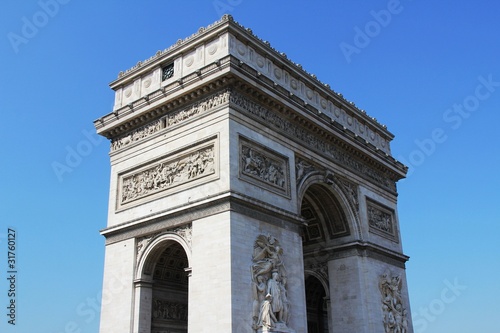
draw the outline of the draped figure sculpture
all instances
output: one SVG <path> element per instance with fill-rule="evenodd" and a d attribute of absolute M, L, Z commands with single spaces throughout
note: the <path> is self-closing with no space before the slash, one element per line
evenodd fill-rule
<path fill-rule="evenodd" d="M 272 236 L 259 235 L 255 241 L 251 268 L 253 292 L 253 329 L 258 332 L 294 332 L 288 328 L 289 311 L 290 305 L 287 297 L 286 282 L 287 280 L 286 271 L 283 260 L 283 250 L 278 240 Z"/>

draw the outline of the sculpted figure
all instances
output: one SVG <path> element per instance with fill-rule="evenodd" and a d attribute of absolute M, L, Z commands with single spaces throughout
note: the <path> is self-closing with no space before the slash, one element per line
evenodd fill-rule
<path fill-rule="evenodd" d="M 382 296 L 382 307 L 384 314 L 384 326 L 386 333 L 406 333 L 408 328 L 407 311 L 403 306 L 403 302 L 401 294 L 402 285 L 402 281 L 399 275 L 391 276 L 390 272 L 387 272 L 380 276 L 379 285 Z"/>
<path fill-rule="evenodd" d="M 282 306 L 282 311 L 280 315 L 279 321 L 283 322 L 287 324 L 288 324 L 289 315 L 289 311 L 290 305 L 288 301 L 286 287 L 286 278 L 282 278 L 281 280 L 282 280 L 280 284 L 280 291 Z"/>
<path fill-rule="evenodd" d="M 259 235 L 255 240 L 251 266 L 253 301 L 253 329 L 257 332 L 260 328 L 264 331 L 272 328 L 275 332 L 295 332 L 287 327 L 291 304 L 289 303 L 287 295 L 287 281 L 286 270 L 282 259 L 283 251 L 279 242 L 276 238 L 270 235 Z"/>
<path fill-rule="evenodd" d="M 253 281 L 253 295 L 254 299 L 253 304 L 253 316 L 255 324 L 258 320 L 258 318 L 260 311 L 260 306 L 265 299 L 266 292 L 267 288 L 266 282 L 263 276 L 259 275 L 258 277 L 257 275 L 257 281 Z"/>
<path fill-rule="evenodd" d="M 253 260 L 254 262 L 254 276 L 262 275 L 270 272 L 274 269 L 278 271 L 282 269 L 282 262 L 281 258 L 282 250 L 277 240 L 273 237 L 269 236 L 269 238 L 262 235 L 257 238 L 255 243 Z"/>
<path fill-rule="evenodd" d="M 265 299 L 262 303 L 260 309 L 259 317 L 257 323 L 257 327 L 260 328 L 265 328 L 269 329 L 273 327 L 275 322 L 277 321 L 272 309 L 271 303 L 273 298 L 271 294 L 266 294 Z"/>
<path fill-rule="evenodd" d="M 272 295 L 272 300 L 271 305 L 272 311 L 276 316 L 276 317 L 281 319 L 283 309 L 283 305 L 281 295 L 281 288 L 279 280 L 279 276 L 277 272 L 273 272 L 272 277 L 268 282 L 267 288 L 267 292 Z"/>

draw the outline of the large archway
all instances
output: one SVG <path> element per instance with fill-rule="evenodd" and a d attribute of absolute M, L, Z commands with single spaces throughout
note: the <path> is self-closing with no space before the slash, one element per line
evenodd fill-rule
<path fill-rule="evenodd" d="M 188 278 L 186 270 L 189 266 L 187 256 L 180 243 L 173 242 L 164 249 L 162 253 L 156 261 L 153 274 L 152 295 L 151 332 L 172 332 L 187 333 L 188 325 Z"/>
<path fill-rule="evenodd" d="M 305 271 L 307 271 L 305 278 L 305 287 L 308 333 L 329 333 L 333 326 L 330 320 L 330 301 L 328 261 L 331 256 L 331 248 L 340 243 L 344 242 L 351 234 L 351 228 L 347 216 L 345 207 L 338 198 L 338 194 L 334 192 L 334 188 L 330 185 L 320 181 L 310 184 L 303 193 L 300 209 L 301 215 L 305 221 L 302 233 Z"/>
<path fill-rule="evenodd" d="M 303 231 L 303 241 L 305 247 L 312 245 L 324 244 L 331 240 L 349 235 L 350 230 L 346 215 L 339 201 L 327 187 L 321 184 L 312 184 L 306 191 L 302 199 L 301 208 L 301 215 L 305 220 L 306 224 Z"/>
<path fill-rule="evenodd" d="M 188 313 L 189 283 L 191 256 L 190 247 L 185 238 L 174 232 L 167 232 L 156 236 L 138 240 L 138 263 L 135 287 L 134 331 L 140 331 L 156 333 L 162 332 L 188 333 Z"/>

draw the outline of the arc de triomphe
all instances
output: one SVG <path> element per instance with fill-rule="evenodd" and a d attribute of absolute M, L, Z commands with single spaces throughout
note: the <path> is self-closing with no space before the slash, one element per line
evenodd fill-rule
<path fill-rule="evenodd" d="M 412 332 L 404 264 L 409 258 L 403 254 L 398 224 L 396 182 L 405 176 L 407 168 L 392 157 L 390 147 L 393 136 L 386 128 L 296 64 L 228 16 L 218 21 L 120 74 L 110 85 L 116 95 L 113 111 L 94 122 L 97 132 L 111 140 L 111 173 L 108 224 L 101 232 L 106 237 L 101 333 L 148 332 L 350 332 Z"/>

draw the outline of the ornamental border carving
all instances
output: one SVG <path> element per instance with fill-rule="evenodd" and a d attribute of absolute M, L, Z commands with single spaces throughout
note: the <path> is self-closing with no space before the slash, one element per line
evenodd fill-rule
<path fill-rule="evenodd" d="M 230 95 L 230 103 L 254 118 L 279 131 L 290 137 L 300 141 L 303 145 L 321 153 L 340 165 L 361 175 L 384 188 L 396 193 L 396 186 L 394 181 L 390 180 L 387 176 L 354 157 L 336 144 L 321 139 L 311 131 L 308 130 L 279 115 L 275 112 L 250 99 L 238 92 L 232 91 Z"/>
<path fill-rule="evenodd" d="M 148 245 L 153 239 L 154 238 L 160 234 L 161 233 L 154 233 L 146 236 L 140 237 L 136 239 L 136 262 L 138 263 L 141 257 Z"/>
<path fill-rule="evenodd" d="M 252 141 L 240 135 L 238 139 L 239 145 L 239 178 L 242 180 L 262 188 L 290 199 L 291 197 L 290 183 L 289 158 L 260 144 Z"/>
<path fill-rule="evenodd" d="M 367 218 L 370 232 L 389 239 L 395 242 L 398 242 L 397 233 L 397 228 L 395 220 L 395 215 L 394 210 L 379 203 L 367 197 L 366 196 Z"/>
<path fill-rule="evenodd" d="M 160 158 L 143 164 L 130 170 L 125 171 L 119 174 L 117 184 L 116 210 L 132 207 L 164 196 L 185 189 L 187 182 L 192 187 L 200 184 L 218 179 L 219 175 L 219 153 L 218 136 L 216 135 L 188 146 L 180 148 Z"/>

